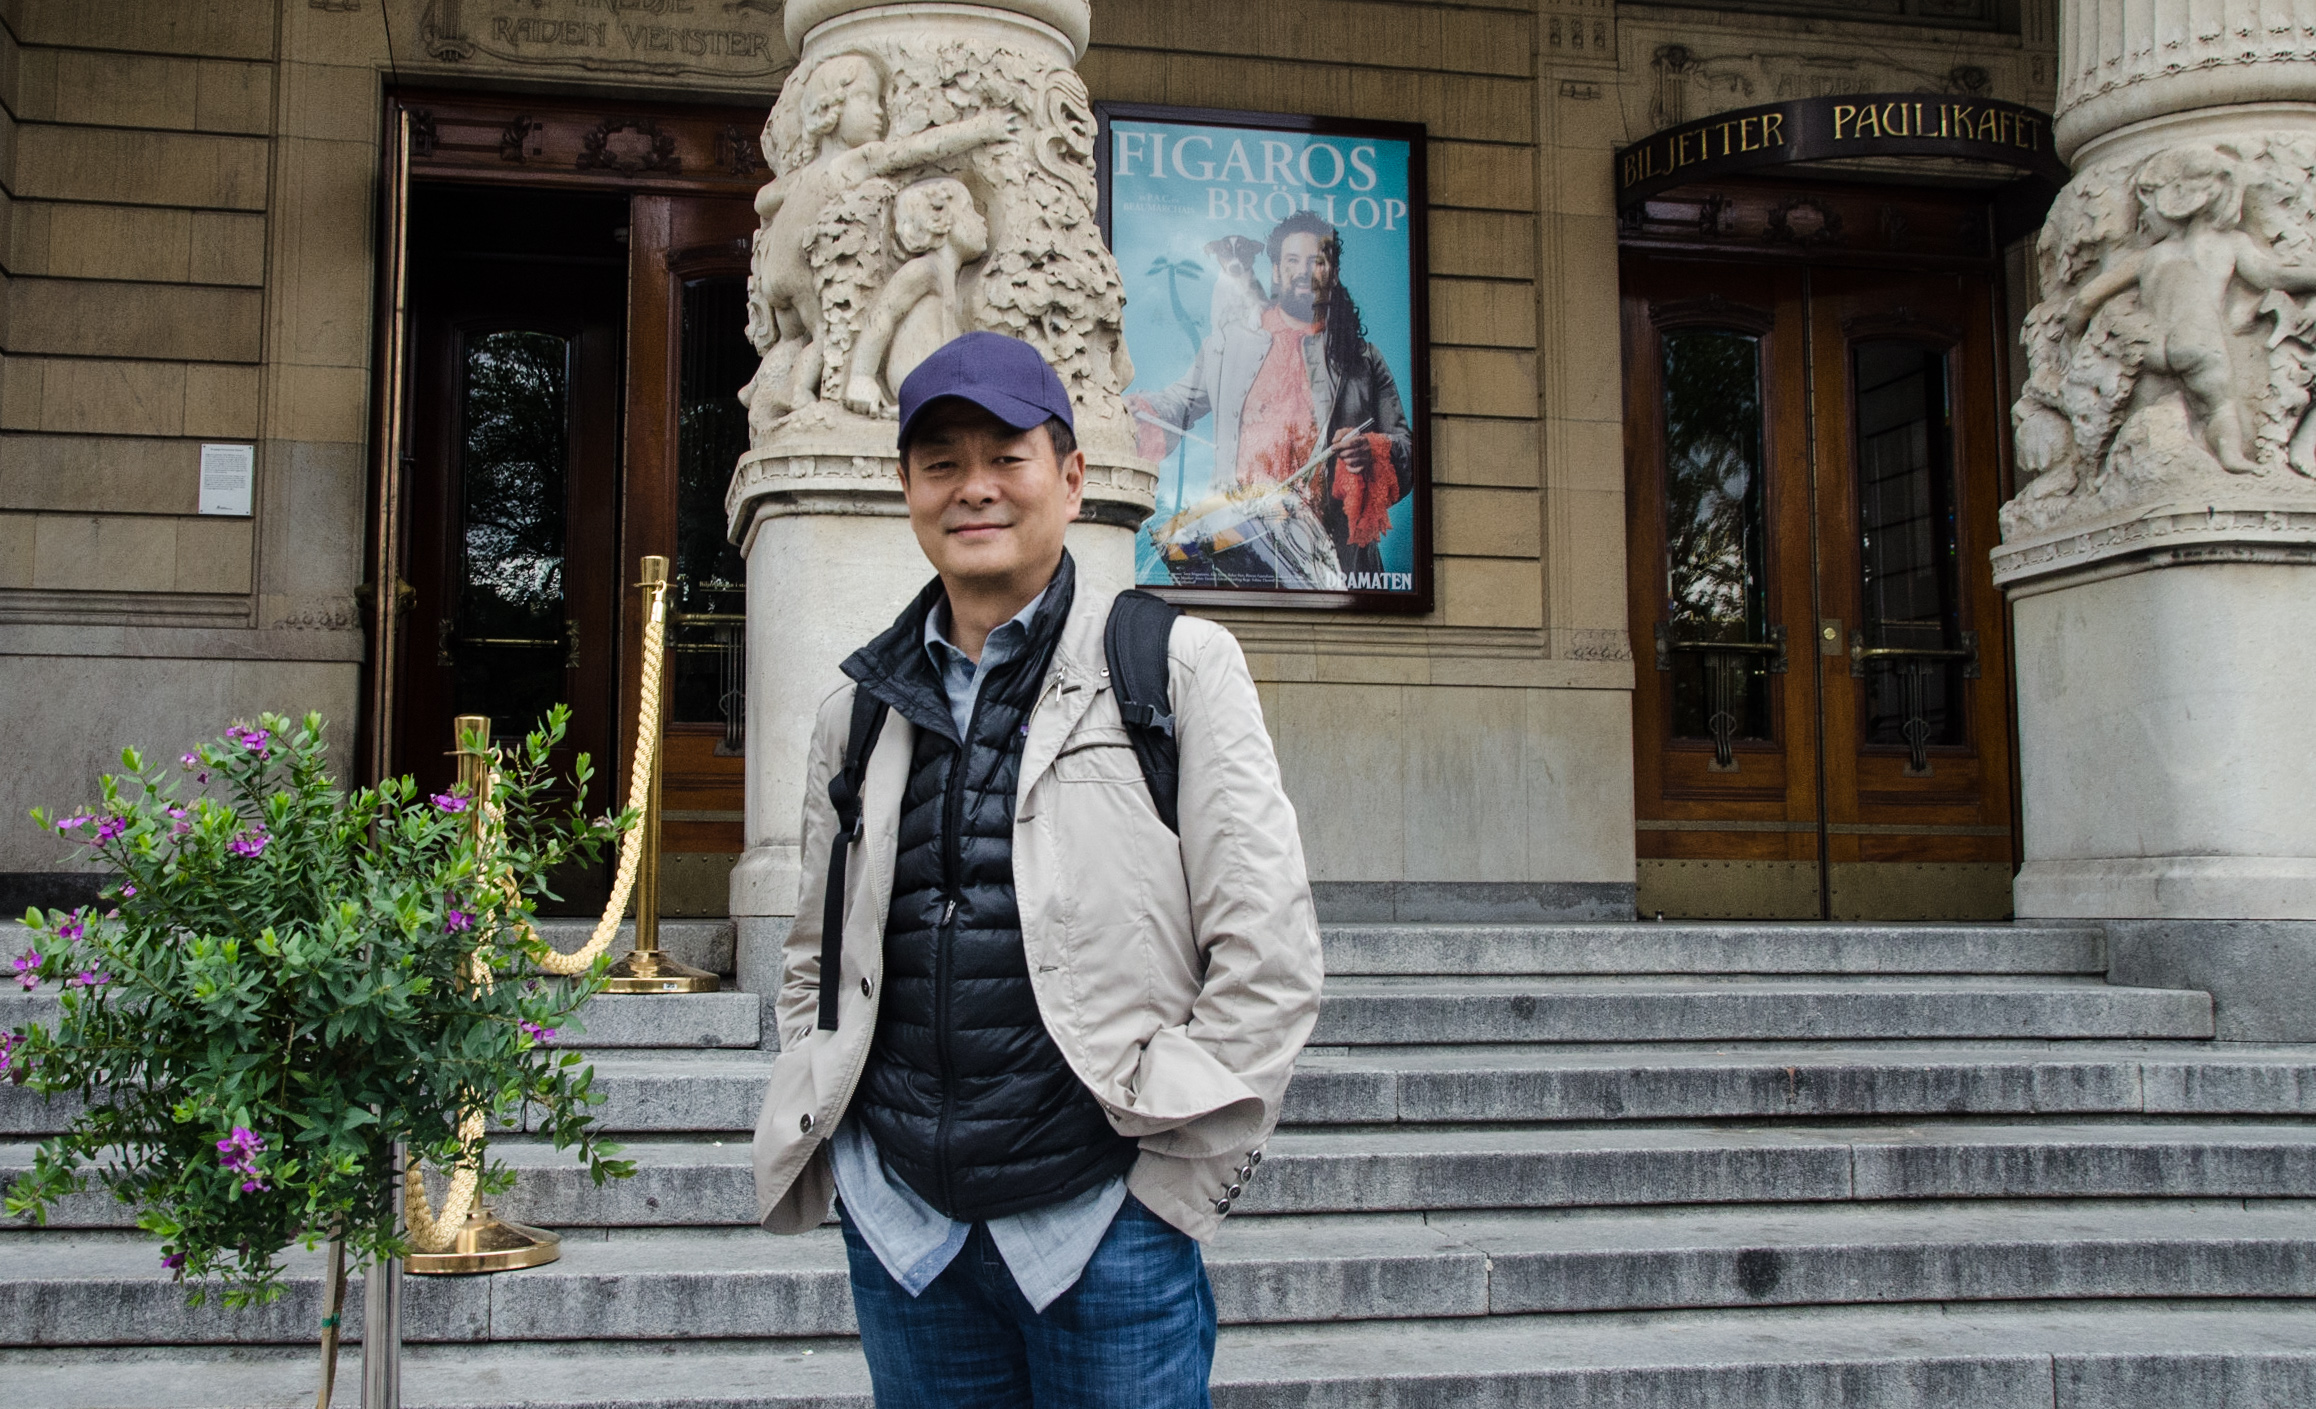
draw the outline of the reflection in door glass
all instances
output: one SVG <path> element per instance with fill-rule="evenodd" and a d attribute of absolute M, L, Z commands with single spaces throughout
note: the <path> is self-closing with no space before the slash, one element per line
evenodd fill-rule
<path fill-rule="evenodd" d="M 564 696 L 565 673 L 576 650 L 575 624 L 567 620 L 564 579 L 569 431 L 568 416 L 569 350 L 567 339 L 541 332 L 507 331 L 472 336 L 464 340 L 460 389 L 461 571 L 456 622 L 444 622 L 442 652 L 454 666 L 456 712 L 488 715 L 500 735 L 521 733 Z"/>
<path fill-rule="evenodd" d="M 1961 702 L 1962 661 L 1939 654 L 1959 649 L 1957 545 L 1946 353 L 1941 349 L 1898 340 L 1860 342 L 1853 351 L 1864 647 L 1902 653 L 1866 661 L 1863 726 L 1866 743 L 1921 746 L 1964 742 Z"/>
<path fill-rule="evenodd" d="M 748 445 L 746 411 L 738 392 L 754 373 L 757 355 L 746 337 L 745 278 L 735 275 L 688 280 L 682 289 L 678 392 L 678 545 L 673 720 L 722 724 L 726 737 L 718 752 L 739 753 L 744 737 L 745 569 L 738 550 L 726 537 L 725 495 L 738 460 Z"/>
<path fill-rule="evenodd" d="M 1672 674 L 1672 728 L 1675 738 L 1713 738 L 1725 767 L 1729 740 L 1772 738 L 1768 653 L 1709 649 L 1713 645 L 1767 643 L 1765 551 L 1759 341 L 1752 335 L 1718 330 L 1669 331 L 1662 339 L 1666 484 L 1666 663 Z"/>

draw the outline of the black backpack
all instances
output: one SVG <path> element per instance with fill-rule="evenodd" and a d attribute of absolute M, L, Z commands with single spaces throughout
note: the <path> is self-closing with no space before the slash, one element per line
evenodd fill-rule
<path fill-rule="evenodd" d="M 1178 833 L 1178 751 L 1169 688 L 1168 644 L 1178 609 L 1149 593 L 1132 589 L 1116 597 L 1104 630 L 1104 654 L 1112 688 L 1156 811 L 1170 831 Z M 822 921 L 821 976 L 818 1028 L 834 1032 L 838 1026 L 839 985 L 827 977 L 839 972 L 844 891 L 849 850 L 864 832 L 861 790 L 868 760 L 890 707 L 870 692 L 856 687 L 842 764 L 827 786 L 839 824 L 831 844 Z"/>

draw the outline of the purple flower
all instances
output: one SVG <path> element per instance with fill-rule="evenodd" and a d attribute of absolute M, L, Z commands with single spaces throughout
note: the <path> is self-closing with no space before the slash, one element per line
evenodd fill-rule
<path fill-rule="evenodd" d="M 58 926 L 57 933 L 60 939 L 68 941 L 76 941 L 82 938 L 85 932 L 85 909 L 74 911 L 71 918 Z"/>
<path fill-rule="evenodd" d="M 454 794 L 438 794 L 430 795 L 430 800 L 442 813 L 455 814 L 464 812 L 469 804 L 465 797 Z"/>
<path fill-rule="evenodd" d="M 446 931 L 455 933 L 469 930 L 472 925 L 472 917 L 465 912 L 452 907 L 446 912 L 445 923 Z"/>
<path fill-rule="evenodd" d="M 92 844 L 99 844 L 117 839 L 124 834 L 128 826 L 127 819 L 119 817 L 108 817 L 99 821 Z"/>
<path fill-rule="evenodd" d="M 66 987 L 96 988 L 110 983 L 112 979 L 110 975 L 90 968 L 68 978 L 65 982 Z"/>
<path fill-rule="evenodd" d="M 166 1268 L 172 1270 L 179 1270 L 186 1264 L 186 1255 L 180 1252 L 165 1252 L 161 1259 L 162 1265 Z"/>
<path fill-rule="evenodd" d="M 226 730 L 226 737 L 263 757 L 269 755 L 272 736 L 268 730 L 247 728 L 236 725 Z"/>
<path fill-rule="evenodd" d="M 186 820 L 189 809 L 182 807 L 169 807 L 166 814 L 173 819 L 172 835 L 183 835 L 191 830 L 191 823 Z"/>
<path fill-rule="evenodd" d="M 249 832 L 229 842 L 228 849 L 235 855 L 246 858 L 256 858 L 262 854 L 271 839 L 266 833 L 259 829 Z"/>
<path fill-rule="evenodd" d="M 27 1041 L 19 1034 L 0 1032 L 0 1076 L 6 1076 L 11 1070 L 13 1053 Z"/>
<path fill-rule="evenodd" d="M 92 819 L 84 814 L 79 814 L 55 823 L 57 832 L 61 835 L 75 830 L 87 824 Z"/>
<path fill-rule="evenodd" d="M 122 887 L 121 894 L 123 898 L 132 898 L 138 893 L 136 887 L 132 884 L 126 884 Z"/>
<path fill-rule="evenodd" d="M 254 1158 L 265 1151 L 266 1143 L 263 1138 L 245 1127 L 235 1125 L 227 1138 L 216 1142 L 222 1167 L 228 1172 L 245 1176 L 241 1191 L 248 1193 L 264 1191 L 267 1187 L 262 1181 L 262 1173 L 256 1166 Z"/>
<path fill-rule="evenodd" d="M 37 988 L 40 982 L 39 968 L 43 962 L 42 956 L 36 951 L 29 949 L 13 962 L 16 979 L 27 994 Z"/>
<path fill-rule="evenodd" d="M 520 1030 L 535 1041 L 540 1042 L 552 1041 L 557 1035 L 558 1029 L 546 1027 L 530 1021 L 523 1021 L 518 1024 Z"/>

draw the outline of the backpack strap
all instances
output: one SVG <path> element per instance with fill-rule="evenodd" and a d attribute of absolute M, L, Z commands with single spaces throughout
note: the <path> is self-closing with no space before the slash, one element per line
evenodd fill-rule
<path fill-rule="evenodd" d="M 830 844 L 829 863 L 822 918 L 818 1028 L 832 1032 L 838 1028 L 843 918 L 848 855 L 863 833 L 862 790 L 868 759 L 888 713 L 887 703 L 856 683 L 842 766 L 828 783 L 828 793 L 837 815 L 837 831 Z"/>
<path fill-rule="evenodd" d="M 1105 626 L 1104 649 L 1112 688 L 1156 810 L 1169 830 L 1178 833 L 1179 756 L 1170 697 L 1168 643 L 1179 609 L 1149 593 L 1131 589 L 1117 595 Z"/>

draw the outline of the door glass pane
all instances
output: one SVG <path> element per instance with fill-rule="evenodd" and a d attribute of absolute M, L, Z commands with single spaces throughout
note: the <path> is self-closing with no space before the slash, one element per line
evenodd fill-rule
<path fill-rule="evenodd" d="M 1772 735 L 1768 653 L 1709 650 L 1716 643 L 1759 644 L 1768 640 L 1759 341 L 1753 335 L 1719 330 L 1681 330 L 1662 337 L 1667 521 L 1665 658 L 1672 675 L 1672 730 L 1679 738 L 1769 739 Z"/>
<path fill-rule="evenodd" d="M 720 752 L 738 752 L 743 739 L 744 704 L 745 570 L 738 550 L 726 537 L 725 495 L 739 458 L 748 446 L 746 411 L 737 394 L 754 373 L 758 356 L 746 337 L 745 277 L 731 274 L 688 280 L 682 290 L 678 390 L 678 536 L 673 721 L 722 724 L 726 737 Z"/>
<path fill-rule="evenodd" d="M 1938 652 L 1960 647 L 1953 459 L 1945 350 L 1908 342 L 1888 340 L 1859 343 L 1853 353 L 1863 604 L 1862 642 L 1866 648 Z M 1863 729 L 1867 744 L 1897 744 L 1964 743 L 1961 660 L 1898 655 L 1866 660 Z"/>
<path fill-rule="evenodd" d="M 520 734 L 564 696 L 565 669 L 575 646 L 566 612 L 564 577 L 569 436 L 568 405 L 570 350 L 567 339 L 543 332 L 506 331 L 470 336 L 463 342 L 460 396 L 462 513 L 458 615 L 442 646 L 455 665 L 455 710 L 490 716 L 498 734 Z"/>

